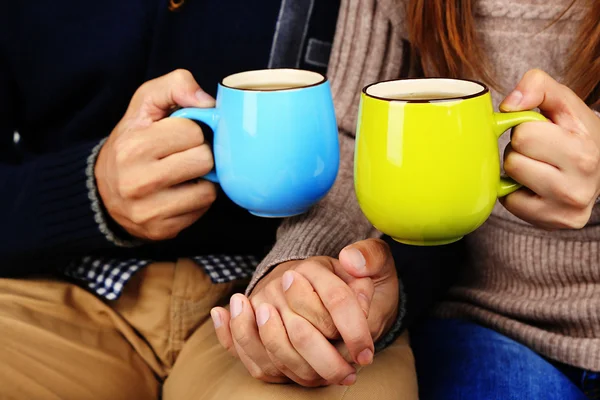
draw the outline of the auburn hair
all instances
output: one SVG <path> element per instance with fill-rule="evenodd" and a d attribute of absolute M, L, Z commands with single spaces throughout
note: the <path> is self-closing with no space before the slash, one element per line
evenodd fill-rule
<path fill-rule="evenodd" d="M 409 34 L 411 44 L 418 55 L 422 68 L 430 73 L 447 77 L 469 77 L 481 79 L 498 90 L 499 86 L 478 38 L 475 23 L 474 8 L 475 0 L 409 0 L 408 6 Z M 579 38 L 575 42 L 566 67 L 564 83 L 572 89 L 590 105 L 600 105 L 600 0 L 574 0 L 559 18 L 578 2 L 587 1 L 592 9 L 585 17 L 580 27 Z"/>

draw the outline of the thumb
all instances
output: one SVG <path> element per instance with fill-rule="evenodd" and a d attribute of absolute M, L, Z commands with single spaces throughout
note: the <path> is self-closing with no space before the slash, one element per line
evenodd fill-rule
<path fill-rule="evenodd" d="M 543 114 L 556 124 L 566 129 L 573 131 L 580 131 L 582 127 L 578 116 L 582 111 L 582 107 L 587 108 L 584 102 L 571 90 L 567 87 L 559 83 L 542 70 L 535 69 L 527 72 L 523 77 L 513 92 L 507 96 L 500 106 L 501 111 L 510 112 L 528 110 L 539 108 Z"/>
<path fill-rule="evenodd" d="M 215 103 L 214 98 L 202 90 L 190 72 L 181 68 L 170 73 L 145 83 L 137 90 L 133 97 L 128 109 L 128 113 L 135 119 L 149 123 L 155 122 L 168 116 L 175 107 L 196 107 L 203 108 L 214 107 Z"/>
<path fill-rule="evenodd" d="M 375 279 L 381 277 L 387 276 L 395 267 L 394 261 L 387 243 L 380 239 L 369 239 L 360 241 L 346 247 L 340 252 L 339 259 L 341 265 L 347 273 L 357 278 L 368 277 Z"/>

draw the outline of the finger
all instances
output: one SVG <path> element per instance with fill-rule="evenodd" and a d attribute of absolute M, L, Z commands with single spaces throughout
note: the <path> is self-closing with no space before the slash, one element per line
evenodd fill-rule
<path fill-rule="evenodd" d="M 293 346 L 303 359 L 316 371 L 318 375 L 324 378 L 327 382 L 351 385 L 356 379 L 356 371 L 340 354 L 335 348 L 312 324 L 289 309 L 280 310 L 280 314 L 290 341 Z"/>
<path fill-rule="evenodd" d="M 126 117 L 130 117 L 147 124 L 157 121 L 166 117 L 175 106 L 188 107 L 214 107 L 214 99 L 202 90 L 190 72 L 186 70 L 179 69 L 168 74 L 145 83 L 137 90 L 133 97 L 127 112 Z"/>
<path fill-rule="evenodd" d="M 347 273 L 355 278 L 368 277 L 372 279 L 350 280 L 344 279 L 342 274 L 337 274 L 343 278 L 356 294 L 367 316 L 368 316 L 376 284 L 381 281 L 387 279 L 391 276 L 396 274 L 394 260 L 388 245 L 382 239 L 367 239 L 348 246 L 341 251 L 339 256 L 340 264 Z"/>
<path fill-rule="evenodd" d="M 547 202 L 540 196 L 525 187 L 500 200 L 506 209 L 514 215 L 519 218 L 543 229 L 553 230 L 562 228 L 567 226 L 562 226 L 559 215 L 554 210 L 550 208 Z"/>
<path fill-rule="evenodd" d="M 388 245 L 382 239 L 369 239 L 360 241 L 348 246 L 341 251 L 339 257 L 340 263 L 348 273 L 356 277 L 365 277 L 378 278 L 389 275 L 391 271 L 395 269 L 395 264 Z"/>
<path fill-rule="evenodd" d="M 146 237 L 152 240 L 163 240 L 175 238 L 179 233 L 196 222 L 198 220 L 210 209 L 208 207 L 197 211 L 169 218 L 163 221 L 157 221 L 148 227 Z M 154 225 L 158 225 L 155 229 Z"/>
<path fill-rule="evenodd" d="M 201 180 L 173 186 L 166 189 L 161 189 L 165 184 L 158 178 L 154 177 L 146 181 L 139 182 L 135 195 L 129 195 L 125 197 L 139 200 L 132 207 L 131 214 L 144 214 L 139 216 L 141 220 L 139 223 L 143 223 L 143 218 L 146 217 L 162 216 L 162 219 L 194 212 L 208 207 L 216 200 L 217 192 L 215 184 L 205 180 Z"/>
<path fill-rule="evenodd" d="M 151 128 L 146 128 L 138 133 L 145 141 L 144 145 L 150 146 L 150 148 L 146 153 L 150 155 L 153 159 L 160 159 L 205 144 L 205 138 L 201 127 L 194 121 L 184 118 L 166 118 L 152 124 Z"/>
<path fill-rule="evenodd" d="M 322 386 L 325 382 L 309 364 L 297 352 L 290 342 L 286 331 L 280 316 L 274 306 L 263 302 L 256 311 L 256 319 L 258 326 L 260 337 L 271 360 L 277 368 L 292 380 L 304 386 Z"/>
<path fill-rule="evenodd" d="M 368 318 L 370 314 L 373 297 L 375 289 L 375 284 L 371 278 L 354 278 L 352 281 L 346 282 L 349 287 L 354 293 L 361 308 L 365 316 Z"/>
<path fill-rule="evenodd" d="M 528 110 L 538 108 L 549 118 L 555 123 L 570 131 L 583 132 L 587 130 L 578 117 L 582 113 L 588 112 L 588 108 L 582 100 L 569 88 L 559 83 L 546 73 L 538 69 L 534 69 L 526 73 L 513 92 L 504 100 L 500 106 L 501 111 L 517 111 Z"/>
<path fill-rule="evenodd" d="M 535 160 L 513 150 L 510 144 L 505 153 L 504 168 L 507 174 L 512 178 L 540 196 L 554 198 L 559 190 L 558 187 L 563 180 L 561 172 L 555 167 L 547 163 Z"/>
<path fill-rule="evenodd" d="M 511 145 L 514 150 L 523 155 L 529 158 L 549 164 L 562 170 L 569 169 L 573 163 L 571 162 L 582 149 L 577 146 L 578 141 L 571 140 L 571 134 L 559 126 L 549 122 L 528 122 L 517 127 L 513 130 L 511 138 Z"/>
<path fill-rule="evenodd" d="M 284 383 L 288 382 L 288 378 L 283 374 L 276 376 L 269 375 L 264 372 L 261 367 L 256 364 L 244 351 L 237 343 L 233 343 L 237 350 L 240 359 L 250 374 L 253 378 L 269 383 Z"/>
<path fill-rule="evenodd" d="M 215 307 L 210 312 L 217 338 L 222 347 L 224 347 L 229 353 L 235 357 L 239 357 L 235 348 L 233 340 L 229 326 L 230 322 L 230 316 L 229 312 L 225 308 L 219 307 Z"/>
<path fill-rule="evenodd" d="M 148 174 L 156 177 L 155 179 L 161 184 L 162 188 L 166 188 L 195 179 L 199 178 L 205 175 L 213 169 L 214 165 L 212 152 L 209 146 L 205 144 L 197 147 L 191 148 L 182 152 L 172 154 L 150 165 Z"/>
<path fill-rule="evenodd" d="M 318 262 L 305 262 L 297 266 L 296 271 L 302 274 L 311 284 L 319 296 L 324 305 L 329 312 L 342 338 L 348 347 L 356 363 L 366 365 L 372 363 L 374 345 L 366 318 L 356 296 L 350 287 L 325 266 Z"/>
<path fill-rule="evenodd" d="M 290 309 L 307 320 L 325 336 L 329 339 L 335 339 L 339 338 L 339 333 L 328 311 L 308 280 L 303 276 L 295 271 L 289 270 L 284 273 L 281 280 L 286 302 Z"/>
<path fill-rule="evenodd" d="M 231 297 L 230 306 L 230 311 L 231 315 L 230 326 L 233 340 L 240 355 L 240 349 L 254 363 L 260 368 L 261 372 L 266 377 L 256 377 L 264 381 L 264 378 L 271 377 L 277 378 L 283 375 L 272 363 L 260 338 L 258 331 L 254 312 L 250 303 L 246 297 L 240 294 L 236 294 Z"/>

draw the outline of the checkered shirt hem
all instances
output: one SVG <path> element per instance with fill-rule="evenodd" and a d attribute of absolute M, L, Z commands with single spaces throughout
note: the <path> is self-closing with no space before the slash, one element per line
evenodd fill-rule
<path fill-rule="evenodd" d="M 99 296 L 109 300 L 115 300 L 119 298 L 125 285 L 137 271 L 153 262 L 152 260 L 127 259 L 117 259 L 97 257 L 85 257 L 70 264 L 64 271 L 65 275 L 85 284 L 88 288 Z M 227 255 L 220 254 L 190 257 L 205 270 L 213 283 L 224 283 L 240 279 L 245 279 L 251 277 L 258 263 L 257 258 L 251 255 Z"/>

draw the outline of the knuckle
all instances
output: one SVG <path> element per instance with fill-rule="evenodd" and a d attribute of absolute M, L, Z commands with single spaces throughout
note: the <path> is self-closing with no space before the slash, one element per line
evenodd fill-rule
<path fill-rule="evenodd" d="M 568 229 L 576 230 L 584 228 L 587 224 L 589 220 L 590 216 L 590 212 L 577 212 L 569 218 L 563 221 L 563 225 Z"/>
<path fill-rule="evenodd" d="M 520 174 L 520 168 L 517 156 L 515 152 L 511 150 L 506 153 L 503 166 L 504 166 L 504 170 L 512 177 L 514 177 Z"/>
<path fill-rule="evenodd" d="M 323 335 L 329 339 L 335 339 L 339 337 L 339 333 L 337 328 L 335 324 L 332 319 L 328 316 L 324 316 L 318 315 L 317 328 Z"/>
<path fill-rule="evenodd" d="M 323 376 L 327 381 L 334 382 L 341 382 L 349 373 L 344 365 L 340 365 L 334 366 L 332 365 Z"/>
<path fill-rule="evenodd" d="M 577 153 L 574 162 L 577 169 L 586 175 L 592 175 L 597 173 L 600 169 L 600 151 L 597 147 L 592 145 L 591 146 L 587 145 L 585 150 Z"/>
<path fill-rule="evenodd" d="M 137 138 L 133 135 L 125 134 L 117 138 L 116 138 L 113 145 L 115 161 L 118 167 L 121 167 L 130 163 L 140 158 L 145 151 L 144 140 Z"/>
<path fill-rule="evenodd" d="M 138 197 L 138 189 L 136 185 L 126 181 L 122 179 L 120 179 L 118 183 L 118 192 L 120 197 L 124 199 L 133 199 Z M 134 222 L 136 222 L 135 219 Z"/>
<path fill-rule="evenodd" d="M 284 349 L 279 340 L 278 340 L 274 337 L 270 336 L 266 338 L 262 338 L 263 343 L 266 349 L 278 360 L 281 355 L 281 354 Z"/>
<path fill-rule="evenodd" d="M 175 118 L 170 121 L 170 126 L 165 127 L 173 132 L 179 133 L 182 137 L 189 138 L 203 138 L 203 133 L 202 129 L 198 123 L 193 120 L 185 118 Z M 194 141 L 194 145 L 199 145 L 203 143 L 203 140 L 198 143 Z"/>
<path fill-rule="evenodd" d="M 289 338 L 295 348 L 305 349 L 312 345 L 312 338 L 311 331 L 307 324 L 302 323 L 299 318 L 294 318 L 290 324 L 288 332 Z"/>
<path fill-rule="evenodd" d="M 325 302 L 330 310 L 334 310 L 342 308 L 346 306 L 350 300 L 352 295 L 351 291 L 347 288 L 342 286 L 338 286 L 331 289 L 324 295 Z"/>
<path fill-rule="evenodd" d="M 550 231 L 558 229 L 576 230 L 585 227 L 591 215 L 591 212 L 585 211 L 565 211 L 561 212 L 555 211 L 548 216 L 546 222 L 546 229 Z"/>
<path fill-rule="evenodd" d="M 282 374 L 280 370 L 272 364 L 266 365 L 268 366 L 263 367 L 263 373 L 270 379 L 274 378 L 278 378 L 282 376 Z"/>
<path fill-rule="evenodd" d="M 297 264 L 294 269 L 301 274 L 309 274 L 317 269 L 321 268 L 325 265 L 329 265 L 326 257 L 311 257 L 311 258 L 303 261 Z"/>
<path fill-rule="evenodd" d="M 295 271 L 301 274 L 305 274 L 310 271 L 313 267 L 311 261 L 307 260 L 306 260 L 299 262 L 294 268 Z"/>
<path fill-rule="evenodd" d="M 197 159 L 209 170 L 213 168 L 214 166 L 214 158 L 211 150 L 209 146 L 207 145 L 200 145 L 197 149 L 198 155 Z"/>
<path fill-rule="evenodd" d="M 268 377 L 267 375 L 262 369 L 258 368 L 250 368 L 249 371 L 251 376 L 256 379 L 259 380 L 264 381 L 268 381 Z"/>
<path fill-rule="evenodd" d="M 249 368 L 250 375 L 254 378 L 261 381 L 268 383 L 284 383 L 287 379 L 278 372 L 273 372 L 269 373 L 263 370 L 259 367 Z"/>
<path fill-rule="evenodd" d="M 135 93 L 133 97 L 139 97 L 143 99 L 145 99 L 148 95 L 148 94 L 152 92 L 153 81 L 151 80 L 146 82 L 139 86 Z"/>
<path fill-rule="evenodd" d="M 163 240 L 167 238 L 164 233 L 163 230 L 157 227 L 153 227 L 146 230 L 146 235 L 145 235 L 149 240 L 154 241 L 158 241 Z"/>
<path fill-rule="evenodd" d="M 207 182 L 206 189 L 203 198 L 206 203 L 211 204 L 215 202 L 217 198 L 217 192 L 216 185 L 210 182 Z"/>
<path fill-rule="evenodd" d="M 273 280 L 266 285 L 264 289 L 266 296 L 270 299 L 274 299 L 278 297 L 282 289 L 281 288 L 281 279 L 279 278 Z"/>
<path fill-rule="evenodd" d="M 301 385 L 307 387 L 316 387 L 322 385 L 322 378 L 311 368 L 300 368 L 295 374 L 300 378 L 298 382 Z"/>
<path fill-rule="evenodd" d="M 511 147 L 515 149 L 515 150 L 524 149 L 528 144 L 528 138 L 525 132 L 522 128 L 523 126 L 521 125 L 513 130 L 510 143 L 511 143 Z"/>
<path fill-rule="evenodd" d="M 243 324 L 235 324 L 235 325 L 231 331 L 235 340 L 239 346 L 243 348 L 247 347 L 251 344 L 253 339 L 250 330 Z"/>
<path fill-rule="evenodd" d="M 563 191 L 562 196 L 564 202 L 570 206 L 579 209 L 584 209 L 588 207 L 593 201 L 593 196 L 594 194 L 590 188 L 586 187 L 581 187 L 575 189 Z"/>
<path fill-rule="evenodd" d="M 187 82 L 191 79 L 193 79 L 191 72 L 185 69 L 177 69 L 170 73 L 172 79 L 177 82 L 179 82 L 183 83 Z"/>
<path fill-rule="evenodd" d="M 139 206 L 134 204 L 134 205 L 130 207 L 129 214 L 129 219 L 137 225 L 145 225 L 149 223 L 153 218 L 150 212 L 144 207 Z"/>
<path fill-rule="evenodd" d="M 155 191 L 163 183 L 164 179 L 158 176 L 156 176 L 150 179 L 140 179 L 137 177 L 126 178 L 122 178 L 119 183 L 119 194 L 126 199 L 139 199 Z"/>
<path fill-rule="evenodd" d="M 181 229 L 180 228 L 179 224 L 175 222 L 173 222 L 165 225 L 162 229 L 162 240 L 168 239 L 172 239 L 178 236 L 179 233 Z"/>
<path fill-rule="evenodd" d="M 526 72 L 524 76 L 525 79 L 531 80 L 537 83 L 541 83 L 545 82 L 548 77 L 549 77 L 547 73 L 544 71 L 538 68 L 534 68 Z"/>

